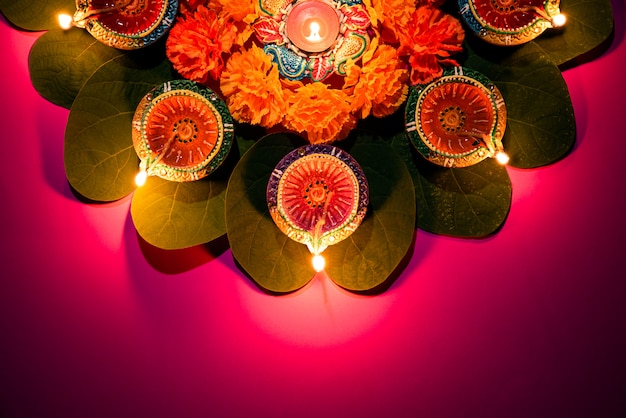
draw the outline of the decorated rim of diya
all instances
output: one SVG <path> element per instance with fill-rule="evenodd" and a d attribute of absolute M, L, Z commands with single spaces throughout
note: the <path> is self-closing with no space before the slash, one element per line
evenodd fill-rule
<path fill-rule="evenodd" d="M 472 31 L 486 41 L 496 45 L 519 45 L 534 39 L 547 29 L 557 27 L 563 24 L 559 8 L 560 0 L 458 0 L 458 4 L 462 17 Z"/>
<path fill-rule="evenodd" d="M 368 184 L 364 172 L 356 160 L 344 150 L 325 144 L 315 144 L 300 147 L 292 151 L 280 160 L 271 174 L 267 187 L 266 198 L 270 214 L 278 228 L 292 240 L 306 245 L 313 254 L 319 254 L 330 245 L 336 244 L 351 235 L 358 227 L 366 215 L 369 198 Z"/>
<path fill-rule="evenodd" d="M 213 172 L 224 162 L 232 146 L 234 135 L 234 127 L 232 118 L 224 101 L 212 90 L 197 83 L 187 80 L 173 80 L 157 86 L 144 96 L 137 107 L 133 118 L 132 129 L 133 145 L 141 161 L 140 168 L 148 175 L 155 175 L 168 180 L 181 182 L 201 179 Z"/>
<path fill-rule="evenodd" d="M 283 77 L 293 80 L 309 78 L 313 81 L 321 81 L 334 74 L 345 75 L 345 67 L 348 61 L 358 59 L 365 51 L 370 43 L 370 36 L 368 32 L 370 25 L 370 18 L 361 0 L 259 0 L 261 15 L 253 24 L 257 39 L 264 44 L 264 51 L 272 57 Z M 328 38 L 320 39 L 319 46 L 306 40 L 302 28 L 301 20 L 305 20 L 307 16 L 314 17 L 324 17 L 327 24 Z M 307 10 L 314 6 L 319 10 Z"/>
<path fill-rule="evenodd" d="M 163 36 L 174 23 L 178 8 L 178 0 L 76 0 L 77 9 L 72 19 L 75 26 L 84 28 L 95 38 L 107 45 L 118 49 L 129 50 L 142 48 L 155 42 Z"/>
<path fill-rule="evenodd" d="M 428 84 L 412 86 L 407 101 L 405 117 L 406 130 L 410 140 L 421 155 L 433 163 L 446 167 L 465 167 L 473 165 L 489 157 L 494 157 L 499 153 L 503 154 L 502 139 L 506 125 L 506 107 L 502 95 L 494 83 L 477 71 L 461 67 L 453 67 L 445 70 L 441 77 Z"/>

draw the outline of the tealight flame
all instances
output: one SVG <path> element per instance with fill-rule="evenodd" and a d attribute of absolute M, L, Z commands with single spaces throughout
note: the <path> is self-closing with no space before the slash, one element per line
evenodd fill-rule
<path fill-rule="evenodd" d="M 324 270 L 325 266 L 325 260 L 323 256 L 319 254 L 317 254 L 313 256 L 312 261 L 313 267 L 316 272 L 320 272 Z"/>
<path fill-rule="evenodd" d="M 148 176 L 148 174 L 146 170 L 142 169 L 136 176 L 135 178 L 135 182 L 138 187 L 142 187 L 146 183 Z"/>
<path fill-rule="evenodd" d="M 73 17 L 72 16 L 67 14 L 63 13 L 59 14 L 57 18 L 59 24 L 62 29 L 67 30 L 71 28 L 72 26 L 73 21 Z"/>
<path fill-rule="evenodd" d="M 500 164 L 504 165 L 508 164 L 508 163 L 510 159 L 508 155 L 505 152 L 501 151 L 496 153 L 495 158 Z"/>
<path fill-rule="evenodd" d="M 305 38 L 305 39 L 311 42 L 318 42 L 322 40 L 322 39 L 319 32 L 320 32 L 320 26 L 318 22 L 312 21 L 314 22 L 311 22 L 309 27 L 310 31 L 310 35 L 306 37 Z"/>
<path fill-rule="evenodd" d="M 559 27 L 563 26 L 566 22 L 567 19 L 565 15 L 563 14 L 558 14 L 553 17 L 551 22 L 553 27 Z"/>

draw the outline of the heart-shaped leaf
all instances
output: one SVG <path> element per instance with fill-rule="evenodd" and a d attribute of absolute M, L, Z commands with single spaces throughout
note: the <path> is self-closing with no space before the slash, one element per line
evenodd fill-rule
<path fill-rule="evenodd" d="M 148 243 L 163 249 L 179 249 L 209 242 L 225 234 L 224 203 L 227 183 L 227 179 L 222 176 L 217 178 L 213 175 L 199 181 L 180 183 L 164 180 L 157 177 L 150 177 L 144 186 L 137 189 L 132 197 L 131 214 L 136 230 Z"/>
<path fill-rule="evenodd" d="M 505 168 L 490 158 L 476 165 L 463 168 L 443 168 L 426 160 L 414 150 L 406 134 L 402 133 L 395 136 L 393 142 L 394 147 L 403 158 L 410 170 L 415 188 L 419 228 L 433 233 L 461 237 L 481 237 L 491 234 L 503 224 L 510 209 L 512 190 L 510 179 Z"/>
<path fill-rule="evenodd" d="M 483 58 L 475 52 L 474 44 L 467 44 L 468 57 L 464 66 L 477 70 L 492 80 L 500 90 L 505 100 L 507 112 L 507 124 L 503 141 L 505 150 L 511 157 L 509 165 L 520 168 L 531 168 L 548 165 L 564 157 L 572 148 L 576 139 L 576 127 L 572 104 L 567 86 L 558 67 L 540 54 L 525 50 L 499 60 L 497 64 Z"/>
<path fill-rule="evenodd" d="M 323 254 L 327 261 L 327 271 L 332 280 L 350 290 L 360 291 L 375 288 L 387 279 L 400 263 L 411 245 L 415 230 L 415 209 L 411 179 L 407 169 L 390 146 L 382 141 L 363 135 L 355 135 L 351 142 L 339 144 L 355 157 L 363 169 L 368 180 L 370 193 L 370 205 L 367 216 L 357 230 L 347 239 L 326 249 Z M 311 262 L 311 255 L 306 246 L 291 240 L 276 227 L 267 210 L 266 188 L 271 173 L 281 158 L 297 147 L 305 144 L 299 137 L 283 134 L 272 134 L 258 141 L 241 160 L 231 176 L 226 197 L 226 223 L 233 256 L 257 284 L 268 291 L 281 293 L 296 290 L 308 282 L 314 274 Z"/>
<path fill-rule="evenodd" d="M 306 246 L 291 240 L 277 228 L 269 214 L 266 198 L 266 188 L 271 172 L 282 157 L 297 147 L 305 144 L 301 138 L 294 135 L 274 134 L 261 139 L 241 158 L 230 178 L 226 198 L 226 226 L 233 257 L 260 287 L 271 292 L 284 293 L 299 289 L 311 279 L 315 273 L 311 264 L 311 256 Z"/>
<path fill-rule="evenodd" d="M 72 15 L 76 9 L 76 4 L 75 0 L 0 0 L 0 12 L 13 24 L 23 29 L 35 31 L 51 29 L 59 26 L 57 16 L 62 13 Z"/>
<path fill-rule="evenodd" d="M 69 109 L 81 87 L 94 72 L 113 59 L 123 54 L 122 51 L 109 47 L 96 40 L 85 30 L 75 28 L 67 31 L 56 29 L 50 30 L 42 36 L 34 43 L 29 55 L 29 67 L 31 80 L 36 90 L 45 98 L 51 102 Z"/>
<path fill-rule="evenodd" d="M 163 60 L 156 62 L 136 62 L 128 55 L 123 55 L 101 67 L 85 84 L 77 96 L 71 108 L 66 130 L 64 155 L 67 178 L 73 188 L 79 193 L 89 199 L 97 201 L 113 201 L 125 196 L 134 190 L 134 177 L 138 169 L 138 160 L 132 144 L 131 127 L 132 119 L 137 105 L 143 96 L 158 83 L 171 80 L 174 76 L 169 63 Z"/>
<path fill-rule="evenodd" d="M 560 3 L 561 12 L 567 16 L 567 23 L 561 28 L 547 31 L 532 42 L 546 54 L 555 64 L 560 65 L 568 63 L 576 58 L 593 50 L 607 40 L 613 30 L 613 14 L 610 0 L 567 0 Z"/>
<path fill-rule="evenodd" d="M 368 180 L 370 200 L 367 216 L 357 230 L 351 236 L 337 244 L 330 247 L 324 252 L 327 263 L 326 271 L 331 279 L 344 288 L 355 291 L 365 291 L 378 287 L 393 273 L 406 255 L 413 241 L 416 224 L 416 210 L 413 184 L 410 173 L 402 160 L 391 147 L 390 143 L 357 131 L 353 136 L 354 144 L 345 148 L 359 162 Z"/>

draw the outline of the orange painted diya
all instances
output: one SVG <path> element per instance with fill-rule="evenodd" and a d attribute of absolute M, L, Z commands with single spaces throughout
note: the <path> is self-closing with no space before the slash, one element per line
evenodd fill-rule
<path fill-rule="evenodd" d="M 368 183 L 361 168 L 354 158 L 345 151 L 330 145 L 307 145 L 288 153 L 277 165 L 270 176 L 266 194 L 269 211 L 278 228 L 290 238 L 307 246 L 312 253 L 317 255 L 330 245 L 338 243 L 352 234 L 361 223 L 366 213 L 369 200 Z"/>

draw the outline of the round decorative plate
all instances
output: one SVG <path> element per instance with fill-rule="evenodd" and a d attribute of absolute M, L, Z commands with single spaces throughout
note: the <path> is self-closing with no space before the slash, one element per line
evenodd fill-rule
<path fill-rule="evenodd" d="M 330 145 L 308 145 L 296 149 L 285 156 L 277 165 L 271 174 L 266 193 L 269 211 L 278 228 L 293 240 L 307 245 L 313 254 L 319 254 L 329 245 L 337 243 L 346 238 L 356 230 L 365 216 L 369 200 L 368 183 L 361 168 L 354 158 L 345 151 Z"/>
<path fill-rule="evenodd" d="M 432 162 L 445 167 L 466 167 L 477 163 L 488 157 L 493 157 L 498 151 L 502 151 L 502 139 L 506 124 L 506 109 L 501 93 L 493 83 L 480 73 L 461 67 L 455 67 L 445 71 L 442 77 L 428 84 L 412 87 L 407 100 L 406 115 L 406 128 L 409 138 L 420 154 Z"/>
<path fill-rule="evenodd" d="M 232 145 L 234 133 L 232 118 L 225 103 L 211 90 L 191 81 L 183 80 L 175 80 L 156 87 L 143 98 L 137 108 L 133 120 L 133 144 L 141 162 L 141 167 L 150 175 L 156 175 L 167 180 L 178 181 L 191 181 L 200 179 L 215 171 L 225 159 Z"/>
<path fill-rule="evenodd" d="M 313 81 L 322 81 L 334 74 L 345 75 L 345 65 L 351 60 L 358 60 L 370 44 L 370 18 L 366 8 L 361 0 L 329 0 L 325 1 L 315 0 L 259 0 L 260 16 L 252 25 L 258 40 L 264 44 L 264 50 L 276 64 L 281 75 L 292 80 L 309 79 Z"/>
<path fill-rule="evenodd" d="M 129 50 L 141 48 L 153 43 L 163 36 L 174 22 L 178 8 L 178 0 L 76 0 L 77 10 L 73 18 L 76 26 L 83 27 L 94 37 L 105 44 L 115 48 Z"/>
<path fill-rule="evenodd" d="M 518 45 L 530 41 L 545 31 L 545 30 L 559 25 L 558 21 L 553 19 L 560 14 L 558 0 L 457 0 L 463 18 L 471 30 L 489 43 L 500 45 Z"/>

